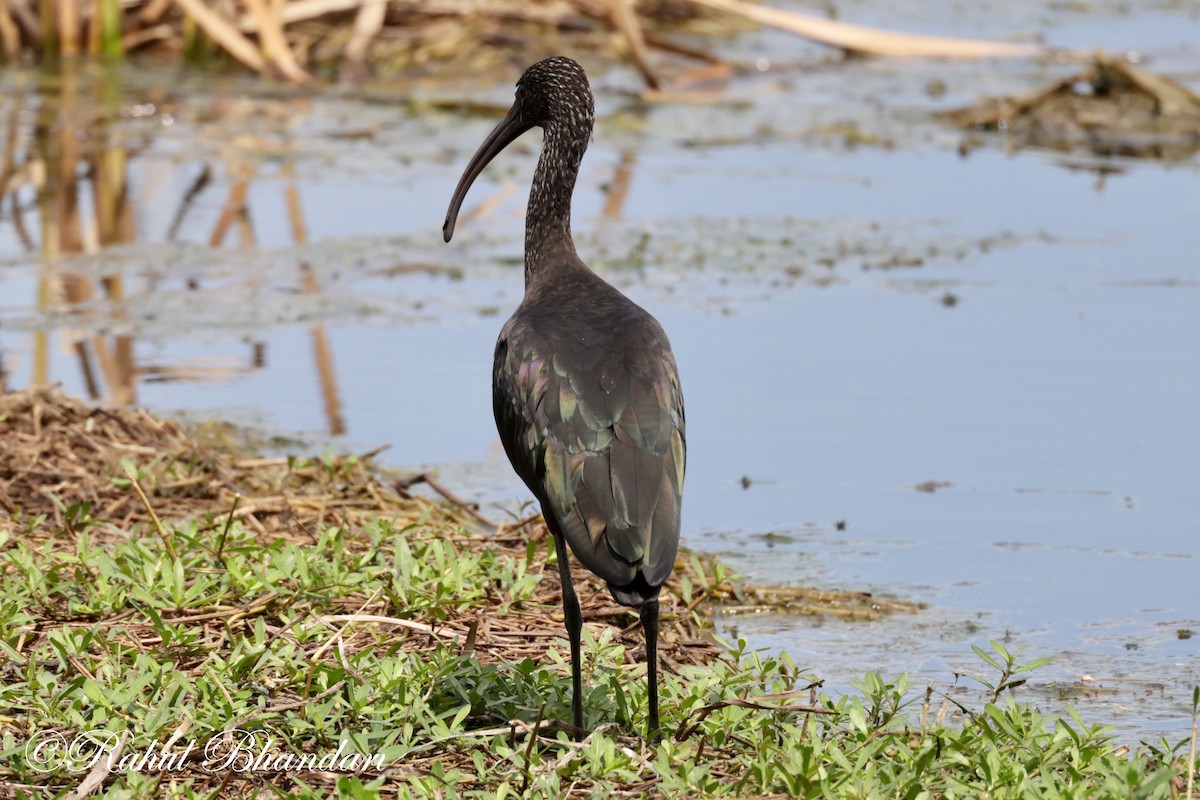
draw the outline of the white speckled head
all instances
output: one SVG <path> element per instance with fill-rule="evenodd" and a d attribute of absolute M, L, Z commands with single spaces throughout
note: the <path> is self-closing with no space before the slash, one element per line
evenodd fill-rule
<path fill-rule="evenodd" d="M 586 74 L 577 62 L 567 57 L 557 56 L 542 60 L 529 67 L 518 81 L 513 106 L 472 157 L 459 181 L 445 219 L 443 231 L 445 241 L 450 241 L 461 205 L 471 185 L 483 170 L 508 144 L 533 127 L 542 127 L 546 133 L 544 146 L 532 187 L 529 212 L 530 223 L 555 221 L 565 223 L 568 235 L 570 200 L 580 162 L 589 141 L 594 123 L 594 101 Z"/>
<path fill-rule="evenodd" d="M 531 126 L 545 126 L 549 124 L 560 124 L 571 130 L 585 129 L 590 133 L 594 120 L 594 100 L 587 77 L 582 67 L 570 57 L 555 56 L 536 63 L 528 68 L 517 83 L 516 101 L 522 108 L 522 119 Z"/>

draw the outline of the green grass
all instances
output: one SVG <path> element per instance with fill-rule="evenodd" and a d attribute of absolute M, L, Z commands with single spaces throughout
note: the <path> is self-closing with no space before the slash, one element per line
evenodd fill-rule
<path fill-rule="evenodd" d="M 175 752 L 193 740 L 197 751 L 234 727 L 278 755 L 382 758 L 383 765 L 346 773 L 243 770 L 208 768 L 196 756 L 176 770 L 115 770 L 98 791 L 109 797 L 285 797 L 732 796 L 951 798 L 1173 798 L 1185 796 L 1189 740 L 1126 753 L 1114 748 L 1108 730 L 1076 718 L 1052 719 L 1010 699 L 1010 690 L 1043 662 L 1024 662 L 998 644 L 976 650 L 991 702 L 969 709 L 932 691 L 914 691 L 903 677 L 864 676 L 850 696 L 828 697 L 787 656 L 751 651 L 741 641 L 711 664 L 667 673 L 662 691 L 666 740 L 648 746 L 636 734 L 645 724 L 644 666 L 631 663 L 613 628 L 587 629 L 584 650 L 587 719 L 598 730 L 580 744 L 551 727 L 532 733 L 538 721 L 570 716 L 564 640 L 543 639 L 534 659 L 492 643 L 487 621 L 525 618 L 558 628 L 550 609 L 533 602 L 540 582 L 557 580 L 541 549 L 530 546 L 522 557 L 466 536 L 461 529 L 420 522 L 397 528 L 380 518 L 353 532 L 331 527 L 307 540 L 262 542 L 251 529 L 217 519 L 124 538 L 77 506 L 66 515 L 71 532 L 50 529 L 44 519 L 13 520 L 0 537 L 0 774 L 8 793 L 33 797 L 65 796 L 82 783 L 90 770 L 34 763 L 27 742 L 106 731 L 110 745 L 129 732 L 123 755 L 154 754 L 176 734 Z M 321 616 L 351 614 L 362 609 L 446 629 L 442 635 L 366 622 L 322 621 Z M 482 624 L 474 646 L 447 631 L 467 618 Z M 956 722 L 938 721 L 948 708 Z"/>

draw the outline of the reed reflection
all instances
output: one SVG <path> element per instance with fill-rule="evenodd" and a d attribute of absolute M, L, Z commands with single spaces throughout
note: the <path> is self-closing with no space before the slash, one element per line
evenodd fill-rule
<path fill-rule="evenodd" d="M 233 247 L 245 253 L 260 250 L 255 213 L 287 220 L 293 244 L 303 247 L 309 239 L 300 189 L 291 164 L 291 144 L 285 141 L 272 162 L 257 161 L 253 143 L 223 142 L 218 157 L 167 162 L 171 173 L 164 179 L 161 157 L 149 166 L 141 155 L 152 146 L 152 126 L 131 132 L 129 124 L 118 126 L 129 100 L 114 74 L 66 68 L 60 71 L 32 73 L 1 101 L 3 159 L 0 163 L 0 223 L 14 234 L 3 239 L 31 256 L 35 277 L 31 320 L 21 320 L 0 345 L 0 390 L 15 388 L 13 381 L 39 386 L 77 376 L 81 391 L 93 400 L 124 406 L 138 402 L 138 387 L 148 383 L 222 381 L 270 368 L 266 342 L 257 339 L 247 342 L 245 356 L 175 362 L 148 355 L 163 342 L 137 342 L 129 303 L 153 303 L 157 292 L 176 278 L 189 290 L 202 289 L 202 278 L 112 265 L 138 259 L 104 258 L 107 249 L 188 240 L 214 248 Z M 323 322 L 310 324 L 314 372 L 328 433 L 336 435 L 346 432 L 331 340 Z M 296 264 L 295 290 L 307 295 L 323 291 L 315 270 L 300 261 Z M 265 282 L 265 276 L 251 268 L 232 278 L 239 286 L 253 288 Z M 202 200 L 211 194 L 223 197 L 213 219 L 206 219 Z M 153 230 L 154 209 L 173 208 L 164 230 Z M 170 180 L 184 170 L 197 176 L 187 181 Z M 252 192 L 256 180 L 278 191 Z M 14 327 L 1 317 L 9 312 L 0 310 L 0 330 Z M 164 191 L 177 193 L 164 204 Z"/>

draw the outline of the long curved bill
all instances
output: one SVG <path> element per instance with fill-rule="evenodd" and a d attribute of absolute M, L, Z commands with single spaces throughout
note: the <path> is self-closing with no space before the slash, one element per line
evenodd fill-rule
<path fill-rule="evenodd" d="M 454 192 L 445 220 L 443 228 L 444 241 L 449 242 L 453 235 L 457 218 L 462 203 L 473 182 L 489 163 L 497 155 L 509 144 L 533 126 L 522 122 L 519 104 L 515 104 L 484 141 L 469 162 Z"/>

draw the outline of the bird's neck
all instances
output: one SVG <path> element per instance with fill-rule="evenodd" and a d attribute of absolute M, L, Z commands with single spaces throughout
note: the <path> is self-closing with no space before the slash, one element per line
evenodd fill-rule
<path fill-rule="evenodd" d="M 577 258 L 570 227 L 571 201 L 582 158 L 587 146 L 588 136 L 573 135 L 561 126 L 552 123 L 545 126 L 544 142 L 534 176 L 527 210 L 525 244 L 525 275 L 527 288 L 533 280 L 559 265 L 576 262 Z"/>

